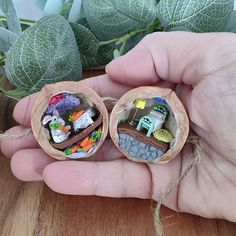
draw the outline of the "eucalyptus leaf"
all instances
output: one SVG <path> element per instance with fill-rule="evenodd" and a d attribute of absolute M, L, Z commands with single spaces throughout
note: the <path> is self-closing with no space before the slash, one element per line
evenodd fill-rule
<path fill-rule="evenodd" d="M 0 78 L 3 76 L 5 77 L 6 75 L 5 74 L 5 70 L 4 66 L 0 66 Z M 0 79 L 0 80 L 1 80 L 2 79 Z"/>
<path fill-rule="evenodd" d="M 116 38 L 126 34 L 134 30 L 146 28 L 149 25 L 155 20 L 156 16 L 156 0 L 103 0 L 105 1 L 97 0 L 83 0 L 83 6 L 85 15 L 92 30 L 95 34 L 99 40 L 108 40 Z"/>
<path fill-rule="evenodd" d="M 32 93 L 38 91 L 46 84 L 68 80 L 78 80 L 82 79 L 80 54 L 75 39 L 74 34 L 69 24 L 65 19 L 65 18 L 59 15 L 48 15 L 43 18 L 27 29 L 26 29 L 14 43 L 9 51 L 7 55 L 6 64 L 5 68 L 8 79 L 18 88 L 22 89 L 28 93 Z"/>
<path fill-rule="evenodd" d="M 63 8 L 65 0 L 47 0 L 47 1 L 44 8 L 44 12 L 47 14 L 57 14 L 61 12 Z"/>
<path fill-rule="evenodd" d="M 82 0 L 74 0 L 73 3 L 72 8 L 71 6 L 71 11 L 70 11 L 68 20 L 72 22 L 76 22 L 80 19 L 84 17 L 83 9 Z"/>
<path fill-rule="evenodd" d="M 9 90 L 7 91 L 3 90 L 0 88 L 1 91 L 8 97 L 12 98 L 16 100 L 19 100 L 28 95 L 28 94 L 25 90 L 21 89 Z"/>
<path fill-rule="evenodd" d="M 4 28 L 0 28 L 0 52 L 4 52 L 4 53 L 8 51 L 12 45 L 15 40 L 16 40 L 18 36 L 15 34 Z"/>
<path fill-rule="evenodd" d="M 232 32 L 236 33 L 236 11 L 233 11 L 231 18 L 225 30 L 227 32 Z"/>
<path fill-rule="evenodd" d="M 47 2 L 47 0 L 33 0 L 38 7 L 42 10 L 43 10 Z"/>
<path fill-rule="evenodd" d="M 1 21 L 0 19 L 0 26 L 1 28 L 5 28 L 5 26 L 2 19 Z"/>
<path fill-rule="evenodd" d="M 80 19 L 77 21 L 77 23 L 82 25 L 90 30 L 91 30 L 91 29 L 86 18 L 84 17 Z"/>
<path fill-rule="evenodd" d="M 82 25 L 75 23 L 71 22 L 70 24 L 75 36 L 77 44 L 81 53 L 82 54 L 86 56 L 90 56 L 92 57 L 96 55 L 98 51 L 99 47 L 99 42 L 92 32 L 88 29 Z"/>
<path fill-rule="evenodd" d="M 19 35 L 20 33 L 21 35 L 21 28 L 20 24 L 16 11 L 15 7 L 12 1 L 13 0 L 0 0 L 0 8 L 6 16 L 7 17 L 7 21 L 8 29 L 14 33 Z"/>
<path fill-rule="evenodd" d="M 69 15 L 73 4 L 74 0 L 68 0 L 66 1 L 65 1 L 64 5 L 60 13 L 58 13 L 67 19 L 69 18 Z"/>
<path fill-rule="evenodd" d="M 100 47 L 96 56 L 94 57 L 87 57 L 83 55 L 81 55 L 81 57 L 83 68 L 95 68 L 99 67 L 104 66 L 112 60 L 113 60 L 113 54 L 114 48 L 110 47 L 112 46 L 105 45 L 107 46 L 100 46 Z"/>
<path fill-rule="evenodd" d="M 158 15 L 160 18 L 162 25 L 165 26 L 166 30 L 170 30 L 176 27 L 180 27 L 188 31 L 199 32 L 217 32 L 223 30 L 230 19 L 233 8 L 234 2 L 233 0 L 179 0 L 160 0 L 158 7 Z"/>

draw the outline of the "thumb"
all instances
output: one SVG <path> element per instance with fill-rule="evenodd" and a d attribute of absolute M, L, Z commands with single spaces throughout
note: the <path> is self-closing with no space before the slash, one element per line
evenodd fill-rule
<path fill-rule="evenodd" d="M 214 64 L 211 60 L 216 61 L 216 56 L 220 57 L 220 50 L 230 38 L 236 39 L 233 37 L 227 37 L 231 34 L 219 33 L 210 33 L 204 34 L 184 32 L 171 32 L 167 33 L 154 33 L 147 36 L 134 48 L 125 55 L 118 58 L 113 61 L 106 66 L 106 71 L 108 75 L 112 80 L 129 85 L 135 86 L 146 85 L 152 85 L 162 80 L 168 81 L 174 83 L 183 83 L 187 85 L 195 85 L 205 78 L 214 68 Z"/>

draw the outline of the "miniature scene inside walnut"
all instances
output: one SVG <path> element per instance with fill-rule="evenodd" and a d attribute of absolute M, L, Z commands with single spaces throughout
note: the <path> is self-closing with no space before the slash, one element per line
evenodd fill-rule
<path fill-rule="evenodd" d="M 92 154 L 96 147 L 99 142 L 102 135 L 102 115 L 93 103 L 92 105 L 86 97 L 82 94 L 76 94 L 62 93 L 53 96 L 50 100 L 47 108 L 43 115 L 41 120 L 43 127 L 47 130 L 49 143 L 50 143 L 52 147 L 63 152 L 65 156 L 71 159 L 75 159 L 87 157 L 88 155 Z"/>
<path fill-rule="evenodd" d="M 175 140 L 175 135 L 177 128 L 177 123 L 173 113 L 170 107 L 165 99 L 161 97 L 157 97 L 150 99 L 138 98 L 126 106 L 119 119 L 117 130 L 119 137 L 119 147 L 133 159 L 151 161 L 157 160 L 161 158 L 174 144 Z"/>

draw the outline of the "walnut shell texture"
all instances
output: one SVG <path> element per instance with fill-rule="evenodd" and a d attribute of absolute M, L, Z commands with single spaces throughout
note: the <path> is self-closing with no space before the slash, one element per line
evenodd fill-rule
<path fill-rule="evenodd" d="M 82 94 L 86 98 L 88 102 L 95 105 L 100 112 L 102 116 L 102 135 L 98 143 L 92 153 L 89 154 L 85 157 L 87 158 L 94 154 L 101 146 L 105 140 L 107 136 L 108 130 L 108 113 L 106 108 L 100 96 L 94 91 L 88 87 L 84 85 L 79 82 L 71 82 L 61 82 L 53 84 L 46 85 L 38 94 L 37 99 L 33 107 L 31 118 L 31 124 L 34 136 L 43 150 L 49 155 L 59 160 L 66 160 L 68 159 L 63 152 L 52 147 L 48 139 L 48 134 L 47 129 L 43 127 L 41 119 L 48 106 L 50 99 L 54 96 L 61 93 Z"/>
<path fill-rule="evenodd" d="M 169 148 L 161 157 L 151 161 L 153 163 L 163 164 L 168 162 L 177 156 L 177 155 L 182 149 L 187 139 L 189 132 L 189 121 L 188 116 L 183 105 L 176 95 L 175 92 L 170 89 L 162 88 L 152 86 L 144 86 L 131 90 L 121 97 L 114 107 L 110 116 L 110 120 L 109 129 L 111 138 L 119 150 L 129 159 L 133 161 L 139 162 L 151 162 L 143 159 L 136 159 L 123 150 L 122 149 L 119 144 L 119 140 L 118 127 L 120 120 L 125 111 L 128 111 L 133 105 L 134 100 L 138 98 L 151 99 L 157 97 L 161 97 L 165 99 L 172 111 L 173 117 L 175 118 L 175 122 L 169 122 L 171 127 L 174 126 L 173 131 L 174 129 L 174 141 L 171 143 Z M 175 125 L 172 124 L 175 123 Z"/>

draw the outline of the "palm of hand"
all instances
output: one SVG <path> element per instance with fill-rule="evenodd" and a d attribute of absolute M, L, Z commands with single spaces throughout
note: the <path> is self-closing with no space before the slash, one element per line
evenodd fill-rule
<path fill-rule="evenodd" d="M 191 127 L 196 134 L 200 137 L 204 144 L 201 155 L 201 161 L 197 168 L 193 170 L 187 178 L 180 183 L 178 191 L 164 204 L 176 210 L 187 212 L 207 217 L 225 218 L 234 221 L 236 218 L 236 214 L 230 209 L 236 205 L 236 157 L 235 159 L 236 147 L 234 144 L 236 140 L 236 131 L 233 126 L 236 120 L 236 105 L 235 107 L 236 95 L 234 91 L 236 85 L 236 81 L 234 76 L 230 72 L 235 68 L 236 64 L 231 55 L 227 55 L 232 59 L 221 63 L 222 68 L 212 68 L 211 71 L 205 71 L 203 80 L 191 89 L 187 86 L 182 85 L 182 90 L 180 95 L 185 103 L 190 117 Z M 169 165 L 174 165 L 180 175 L 191 162 L 192 149 L 186 146 L 174 162 Z M 159 167 L 149 166 L 153 176 L 158 175 Z M 154 189 L 154 196 L 160 193 L 160 188 Z M 153 178 L 154 186 L 159 185 L 155 182 L 159 178 Z"/>
<path fill-rule="evenodd" d="M 191 213 L 207 217 L 225 218 L 236 222 L 236 213 L 230 209 L 236 204 L 235 196 L 236 192 L 236 157 L 234 159 L 236 135 L 234 128 L 236 120 L 236 96 L 234 92 L 236 85 L 234 69 L 236 65 L 233 53 L 232 46 L 236 48 L 234 36 L 206 34 L 200 36 L 192 34 L 176 33 L 157 34 L 146 39 L 125 57 L 117 60 L 107 68 L 108 75 L 119 83 L 112 81 L 105 76 L 90 79 L 82 82 L 96 90 L 102 96 L 113 96 L 118 98 L 134 86 L 155 84 L 159 86 L 166 86 L 174 89 L 184 104 L 189 114 L 192 129 L 204 142 L 200 163 L 180 184 L 177 191 L 173 192 L 165 201 L 165 205 L 175 210 Z M 2 151 L 7 156 L 12 156 L 12 170 L 17 177 L 24 180 L 43 180 L 55 191 L 68 194 L 90 195 L 94 194 L 104 196 L 150 198 L 157 200 L 159 195 L 163 191 L 181 175 L 185 169 L 192 161 L 193 150 L 191 146 L 186 146 L 176 158 L 167 164 L 163 165 L 139 164 L 130 162 L 117 151 L 111 141 L 107 141 L 95 157 L 86 162 L 56 162 L 48 157 L 37 145 L 36 141 L 31 137 L 26 140 L 17 140 L 11 141 L 12 150 L 8 149 L 9 141 L 2 141 Z M 34 96 L 21 101 L 17 106 L 15 112 L 15 118 L 23 126 L 30 126 L 30 112 L 33 102 L 29 102 Z M 199 51 L 193 51 L 204 55 L 192 55 L 193 44 L 199 44 Z M 205 41 L 215 40 L 218 36 L 218 42 L 209 48 Z M 16 127 L 8 133 L 21 133 L 22 128 Z M 158 58 L 160 54 L 163 61 L 170 61 L 164 65 Z M 157 76 L 153 63 L 158 68 L 159 76 Z M 226 41 L 231 42 L 228 47 L 224 46 Z M 172 36 L 175 37 L 175 46 L 172 42 Z M 186 55 L 190 57 L 190 62 L 186 61 Z M 154 45 L 156 39 L 160 42 Z"/>

